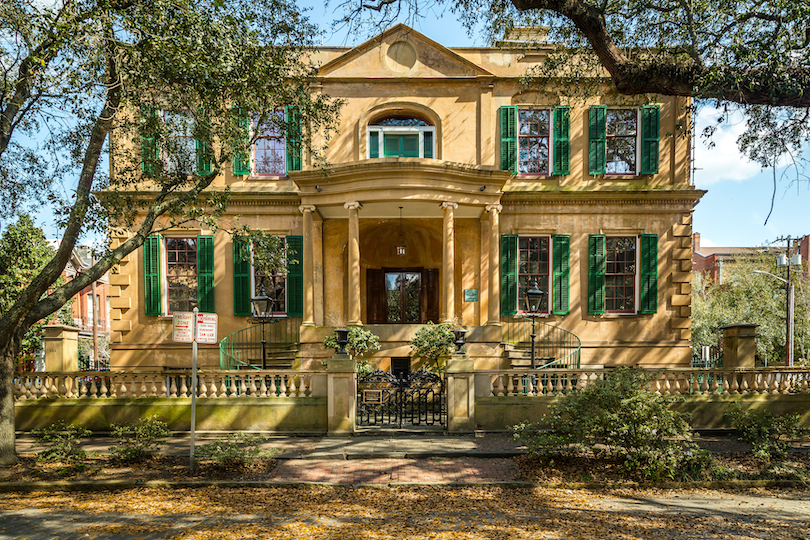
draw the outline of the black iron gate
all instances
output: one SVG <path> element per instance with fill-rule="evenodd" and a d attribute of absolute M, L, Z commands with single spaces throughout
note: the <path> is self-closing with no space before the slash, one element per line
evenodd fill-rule
<path fill-rule="evenodd" d="M 357 425 L 371 427 L 445 427 L 447 422 L 445 378 L 440 375 L 423 369 L 398 378 L 391 373 L 377 370 L 358 379 L 357 411 Z"/>

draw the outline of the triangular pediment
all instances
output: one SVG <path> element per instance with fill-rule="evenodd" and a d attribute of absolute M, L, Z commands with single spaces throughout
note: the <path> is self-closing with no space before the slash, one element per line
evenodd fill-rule
<path fill-rule="evenodd" d="M 361 44 L 329 62 L 320 68 L 318 76 L 332 78 L 469 78 L 493 76 L 491 72 L 462 57 L 453 51 L 403 24 L 399 24 Z"/>

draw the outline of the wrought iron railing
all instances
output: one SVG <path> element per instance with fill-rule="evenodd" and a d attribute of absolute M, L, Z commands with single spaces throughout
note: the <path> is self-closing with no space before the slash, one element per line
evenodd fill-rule
<path fill-rule="evenodd" d="M 264 362 L 268 368 L 290 367 L 298 349 L 300 338 L 300 326 L 303 318 L 297 317 L 288 317 L 269 320 L 264 325 L 264 338 L 266 342 L 264 356 L 262 352 L 262 324 L 256 324 L 233 333 L 222 339 L 219 345 L 220 349 L 220 367 L 224 370 L 247 369 L 262 369 Z"/>
<path fill-rule="evenodd" d="M 578 369 L 580 365 L 581 341 L 576 335 L 566 330 L 538 320 L 536 326 L 535 354 L 539 368 L 557 368 Z M 530 318 L 519 315 L 513 317 L 501 317 L 502 329 L 502 342 L 510 344 L 516 349 L 526 353 L 530 352 L 531 346 L 532 322 Z"/>

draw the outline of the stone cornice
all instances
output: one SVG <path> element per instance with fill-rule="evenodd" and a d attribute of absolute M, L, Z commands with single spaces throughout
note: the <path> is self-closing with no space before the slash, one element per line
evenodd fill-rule
<path fill-rule="evenodd" d="M 519 207 L 543 205 L 634 205 L 680 205 L 692 208 L 707 191 L 689 188 L 688 190 L 648 190 L 588 191 L 575 192 L 567 191 L 551 192 L 547 191 L 527 192 L 507 192 L 502 195 L 501 203 L 506 209 Z"/>

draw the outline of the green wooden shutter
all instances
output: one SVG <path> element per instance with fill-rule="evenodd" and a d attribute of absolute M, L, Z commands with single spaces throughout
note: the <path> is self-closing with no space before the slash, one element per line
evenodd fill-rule
<path fill-rule="evenodd" d="M 552 313 L 559 315 L 564 315 L 569 313 L 569 291 L 570 251 L 570 235 L 553 235 L 553 248 L 552 291 Z"/>
<path fill-rule="evenodd" d="M 657 280 L 657 250 L 658 236 L 654 234 L 642 234 L 640 240 L 641 240 L 640 267 L 640 295 L 639 314 L 653 314 L 657 312 L 657 297 L 658 293 Z"/>
<path fill-rule="evenodd" d="M 232 161 L 232 173 L 237 176 L 250 174 L 250 151 L 246 148 L 250 139 L 249 120 L 246 116 L 239 116 L 237 120 L 237 125 L 240 131 L 241 145 L 238 149 L 235 149 Z"/>
<path fill-rule="evenodd" d="M 250 259 L 243 256 L 246 251 L 246 242 L 233 241 L 233 270 L 234 292 L 234 316 L 252 316 L 251 303 L 252 292 L 251 287 L 251 266 Z"/>
<path fill-rule="evenodd" d="M 517 173 L 517 163 L 518 159 L 517 144 L 517 120 L 518 112 L 516 106 L 503 106 L 499 108 L 500 120 L 501 152 L 501 170 L 508 170 L 515 174 Z"/>
<path fill-rule="evenodd" d="M 210 235 L 197 235 L 197 241 L 198 307 L 200 312 L 205 313 L 215 313 L 214 270 L 214 237 Z"/>
<path fill-rule="evenodd" d="M 287 248 L 290 253 L 290 257 L 297 262 L 287 264 L 287 287 L 286 291 L 287 299 L 287 315 L 291 317 L 299 317 L 303 316 L 304 291 L 303 261 L 303 236 L 286 236 L 286 242 Z"/>
<path fill-rule="evenodd" d="M 400 137 L 401 141 L 401 157 L 419 157 L 419 138 L 418 133 L 414 135 L 404 135 Z"/>
<path fill-rule="evenodd" d="M 423 137 L 423 157 L 431 159 L 433 158 L 433 132 L 424 132 Z"/>
<path fill-rule="evenodd" d="M 210 174 L 213 171 L 212 148 L 210 143 L 199 139 L 195 139 L 196 151 L 196 164 L 197 174 L 202 175 Z"/>
<path fill-rule="evenodd" d="M 565 175 L 570 174 L 570 107 L 566 106 L 559 106 L 554 108 L 554 139 L 553 143 L 554 155 L 553 171 L 552 174 L 557 175 Z"/>
<path fill-rule="evenodd" d="M 605 263 L 606 239 L 605 235 L 590 235 L 588 247 L 589 272 L 588 277 L 588 314 L 601 314 L 605 312 Z"/>
<path fill-rule="evenodd" d="M 518 251 L 518 235 L 501 235 L 501 242 L 501 316 L 511 316 L 517 313 L 518 288 L 517 277 Z"/>
<path fill-rule="evenodd" d="M 285 106 L 285 121 L 287 122 L 286 143 L 286 162 L 287 172 L 302 170 L 302 121 L 300 112 L 297 108 L 290 106 Z"/>
<path fill-rule="evenodd" d="M 156 168 L 159 158 L 159 153 L 157 140 L 154 136 L 154 131 L 157 127 L 159 119 L 159 110 L 155 107 L 141 107 L 140 114 L 143 133 L 147 133 L 141 136 L 141 167 L 143 174 L 150 176 L 156 174 Z"/>
<path fill-rule="evenodd" d="M 379 158 L 379 131 L 369 131 L 369 158 Z"/>
<path fill-rule="evenodd" d="M 400 154 L 400 139 L 398 136 L 389 134 L 383 134 L 383 153 L 384 157 L 398 157 Z"/>
<path fill-rule="evenodd" d="M 590 106 L 589 115 L 589 175 L 604 175 L 606 171 L 606 113 L 607 107 L 604 105 Z"/>
<path fill-rule="evenodd" d="M 641 174 L 657 174 L 659 170 L 659 150 L 660 128 L 660 107 L 657 105 L 648 105 L 642 107 L 642 123 L 641 170 Z"/>
<path fill-rule="evenodd" d="M 162 240 L 160 235 L 150 235 L 145 241 L 143 246 L 144 258 L 144 298 L 145 314 L 148 316 L 158 316 L 162 315 L 162 305 L 161 290 L 162 286 L 161 273 L 161 248 Z"/>

